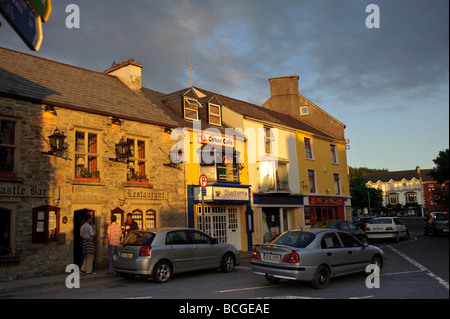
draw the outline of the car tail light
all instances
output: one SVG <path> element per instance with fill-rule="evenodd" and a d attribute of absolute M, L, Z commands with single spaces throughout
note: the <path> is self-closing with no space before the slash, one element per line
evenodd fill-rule
<path fill-rule="evenodd" d="M 260 253 L 256 248 L 256 247 L 253 249 L 252 256 L 254 259 L 259 259 L 261 258 Z"/>
<path fill-rule="evenodd" d="M 370 231 L 372 230 L 368 227 L 365 227 L 364 230 L 366 231 Z"/>
<path fill-rule="evenodd" d="M 393 228 L 391 227 L 386 227 L 385 229 L 386 231 L 391 230 L 393 230 Z"/>
<path fill-rule="evenodd" d="M 282 261 L 286 263 L 299 263 L 300 261 L 300 257 L 296 251 L 293 251 L 289 254 L 287 254 L 283 256 L 283 260 Z"/>
<path fill-rule="evenodd" d="M 140 250 L 139 251 L 139 256 L 150 256 L 151 246 L 145 245 L 147 246 L 141 246 Z"/>

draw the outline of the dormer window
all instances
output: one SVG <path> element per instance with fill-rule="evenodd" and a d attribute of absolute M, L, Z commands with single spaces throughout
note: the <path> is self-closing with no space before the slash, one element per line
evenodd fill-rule
<path fill-rule="evenodd" d="M 301 106 L 300 109 L 300 115 L 309 115 L 309 107 L 307 106 Z"/>
<path fill-rule="evenodd" d="M 193 120 L 197 120 L 199 119 L 198 114 L 198 108 L 202 106 L 201 105 L 197 100 L 188 98 L 185 98 L 184 101 L 184 118 L 186 119 Z"/>
<path fill-rule="evenodd" d="M 217 125 L 220 126 L 221 124 L 221 109 L 220 105 L 209 103 L 209 124 Z"/>

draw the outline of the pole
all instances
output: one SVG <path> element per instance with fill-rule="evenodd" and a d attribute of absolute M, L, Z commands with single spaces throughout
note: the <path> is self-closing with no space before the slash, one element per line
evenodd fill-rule
<path fill-rule="evenodd" d="M 202 192 L 202 197 L 201 195 L 202 199 L 202 231 L 205 232 L 205 215 L 204 200 L 203 190 L 201 190 Z"/>

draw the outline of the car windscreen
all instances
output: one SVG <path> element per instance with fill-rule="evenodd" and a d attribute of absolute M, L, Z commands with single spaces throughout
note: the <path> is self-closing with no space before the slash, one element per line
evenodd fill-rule
<path fill-rule="evenodd" d="M 136 246 L 145 245 L 150 245 L 153 240 L 155 236 L 155 233 L 151 232 L 137 231 L 133 231 L 120 243 L 123 245 L 138 245 Z"/>
<path fill-rule="evenodd" d="M 291 246 L 297 248 L 304 248 L 306 247 L 314 240 L 315 236 L 313 233 L 306 232 L 302 231 L 289 231 L 287 232 L 282 234 L 278 237 L 271 241 L 270 244 L 282 245 Z"/>
<path fill-rule="evenodd" d="M 372 224 L 392 224 L 392 220 L 389 218 L 380 218 L 378 219 L 374 219 L 369 223 Z"/>

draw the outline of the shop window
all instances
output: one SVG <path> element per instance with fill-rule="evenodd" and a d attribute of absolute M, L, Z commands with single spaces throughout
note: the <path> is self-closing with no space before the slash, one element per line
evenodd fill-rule
<path fill-rule="evenodd" d="M 111 211 L 111 216 L 116 216 L 116 222 L 119 226 L 123 226 L 124 220 L 124 211 L 118 207 Z"/>
<path fill-rule="evenodd" d="M 148 229 L 155 228 L 157 227 L 156 220 L 156 212 L 153 210 L 150 210 L 146 211 L 145 221 L 146 227 Z"/>
<path fill-rule="evenodd" d="M 127 180 L 132 180 L 147 181 L 148 179 L 146 171 L 147 162 L 146 155 L 146 144 L 144 140 L 134 139 L 128 138 L 127 141 L 130 146 L 128 162 L 127 163 Z"/>
<path fill-rule="evenodd" d="M 0 256 L 5 255 L 12 253 L 10 238 L 11 240 L 11 213 L 9 210 L 3 209 L 0 208 Z"/>
<path fill-rule="evenodd" d="M 5 176 L 14 177 L 14 159 L 16 147 L 16 122 L 4 119 L 0 119 L 0 176 Z"/>
<path fill-rule="evenodd" d="M 132 218 L 137 224 L 139 229 L 143 229 L 143 212 L 141 210 L 137 209 L 132 212 Z"/>
<path fill-rule="evenodd" d="M 220 105 L 209 103 L 209 124 L 217 125 L 220 126 L 221 124 L 221 109 Z"/>
<path fill-rule="evenodd" d="M 48 205 L 39 207 L 33 209 L 33 224 L 32 243 L 57 241 L 59 236 L 60 222 L 59 218 L 60 208 Z"/>
<path fill-rule="evenodd" d="M 203 149 L 207 145 L 203 145 L 202 148 L 201 161 L 201 165 L 200 170 L 201 174 L 206 174 L 210 182 L 215 181 L 219 182 L 232 183 L 239 183 L 239 164 L 237 160 L 238 152 L 233 151 L 232 153 L 222 152 L 221 148 L 217 149 L 211 148 L 210 152 L 205 154 Z"/>
<path fill-rule="evenodd" d="M 99 178 L 98 161 L 99 154 L 98 153 L 98 138 L 97 134 L 87 132 L 77 131 L 75 134 L 75 176 L 83 178 Z"/>

